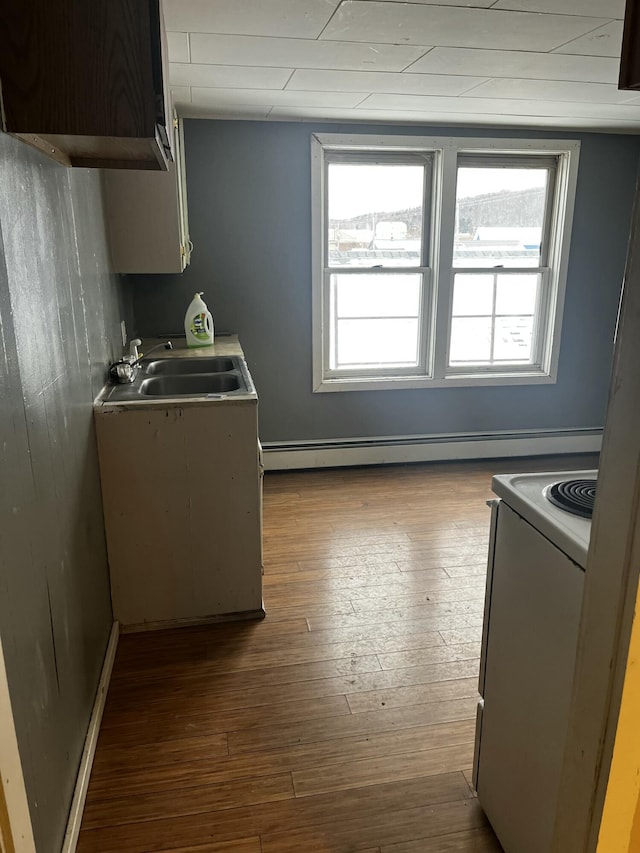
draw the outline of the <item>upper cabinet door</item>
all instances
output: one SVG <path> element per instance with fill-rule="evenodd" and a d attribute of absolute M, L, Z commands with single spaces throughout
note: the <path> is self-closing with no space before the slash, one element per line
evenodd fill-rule
<path fill-rule="evenodd" d="M 182 121 L 177 120 L 173 140 L 175 156 L 166 173 L 104 170 L 105 206 L 113 271 L 121 273 L 181 273 L 189 263 L 191 250 L 188 223 L 183 133 Z"/>
<path fill-rule="evenodd" d="M 3 129 L 69 166 L 166 170 L 168 161 L 172 159 L 166 94 L 163 79 L 163 53 L 164 31 L 160 0 L 31 0 L 5 4 L 0 14 L 0 81 L 2 89 Z"/>
<path fill-rule="evenodd" d="M 624 23 L 624 29 L 618 89 L 640 89 L 640 4 L 635 0 L 627 0 L 626 5 Z"/>

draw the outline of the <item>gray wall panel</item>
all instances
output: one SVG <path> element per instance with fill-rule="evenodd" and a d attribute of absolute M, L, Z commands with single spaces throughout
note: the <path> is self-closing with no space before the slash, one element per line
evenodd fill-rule
<path fill-rule="evenodd" d="M 0 134 L 0 325 L 3 345 L 0 355 L 0 442 L 3 486 L 0 499 L 0 624 L 11 696 L 38 853 L 52 853 L 60 849 L 112 618 L 98 470 L 91 405 L 105 378 L 107 363 L 120 353 L 119 321 L 129 313 L 119 278 L 109 273 L 99 173 L 65 169 L 8 136 Z"/>
<path fill-rule="evenodd" d="M 217 329 L 238 331 L 260 394 L 260 434 L 264 441 L 305 440 L 352 437 L 587 427 L 602 426 L 606 403 L 617 305 L 623 273 L 640 144 L 638 137 L 552 132 L 536 134 L 544 138 L 581 138 L 582 144 L 559 376 L 556 385 L 311 394 L 310 133 L 315 132 L 358 132 L 532 137 L 535 133 L 453 128 L 381 127 L 193 120 L 185 121 L 190 230 L 195 247 L 190 268 L 181 276 L 133 276 L 137 330 L 145 336 L 180 332 L 187 305 L 196 290 L 203 290 Z"/>

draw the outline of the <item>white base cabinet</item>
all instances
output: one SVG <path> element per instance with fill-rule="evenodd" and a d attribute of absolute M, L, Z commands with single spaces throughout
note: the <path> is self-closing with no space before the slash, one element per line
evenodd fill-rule
<path fill-rule="evenodd" d="M 213 402 L 143 406 L 96 406 L 95 413 L 114 615 L 124 628 L 150 628 L 162 623 L 263 617 L 261 541 L 261 478 L 257 424 L 257 400 L 229 400 Z"/>

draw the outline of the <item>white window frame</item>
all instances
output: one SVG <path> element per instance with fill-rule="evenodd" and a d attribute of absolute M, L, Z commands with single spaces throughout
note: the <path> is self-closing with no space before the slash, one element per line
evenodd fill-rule
<path fill-rule="evenodd" d="M 423 377 L 428 373 L 429 355 L 426 345 L 431 336 L 429 330 L 433 300 L 433 273 L 430 263 L 433 240 L 432 224 L 434 220 L 435 208 L 432 202 L 432 191 L 434 168 L 433 158 L 429 152 L 396 152 L 387 150 L 382 152 L 382 157 L 375 158 L 379 152 L 359 152 L 349 151 L 349 162 L 367 164 L 375 162 L 385 165 L 419 165 L 424 167 L 423 199 L 429 189 L 431 203 L 423 208 L 424 212 L 420 252 L 422 263 L 414 266 L 389 266 L 369 268 L 344 268 L 327 264 L 326 252 L 323 252 L 323 317 L 331 318 L 331 276 L 336 275 L 356 276 L 361 275 L 413 275 L 421 277 L 420 304 L 418 319 L 417 365 L 404 368 L 390 366 L 386 367 L 359 368 L 357 377 L 365 380 L 369 377 L 374 379 L 413 376 Z M 323 377 L 335 380 L 348 378 L 349 368 L 331 369 L 330 341 L 325 340 L 323 355 Z M 339 151 L 324 148 L 331 152 L 329 157 L 323 157 L 324 180 L 327 176 L 326 163 L 340 163 Z M 329 221 L 326 192 L 323 200 L 325 221 Z M 331 325 L 331 319 L 324 328 Z"/>
<path fill-rule="evenodd" d="M 324 134 L 311 134 L 312 181 L 312 274 L 313 392 L 534 384 L 550 384 L 556 382 L 580 144 L 578 140 L 547 140 Z M 425 267 L 406 268 L 409 272 L 430 271 L 430 282 L 425 280 L 424 293 L 431 293 L 430 303 L 423 306 L 423 338 L 420 343 L 423 356 L 419 367 L 402 375 L 395 371 L 362 372 L 357 377 L 333 376 L 327 368 L 329 339 L 328 288 L 324 265 L 326 256 L 326 218 L 325 151 L 366 152 L 386 151 L 430 153 L 433 158 L 430 258 L 424 259 Z M 509 158 L 513 154 L 554 157 L 557 162 L 555 189 L 548 232 L 549 241 L 545 251 L 548 270 L 543 272 L 542 298 L 548 305 L 540 310 L 545 319 L 538 344 L 538 359 L 535 365 L 510 365 L 505 369 L 495 366 L 447 367 L 454 273 L 472 272 L 474 268 L 453 267 L 457 169 L 459 157 L 502 154 Z M 525 273 L 528 268 L 514 268 L 514 272 Z M 487 267 L 482 272 L 495 272 L 495 268 Z M 502 268 L 500 272 L 509 272 L 512 268 Z"/>

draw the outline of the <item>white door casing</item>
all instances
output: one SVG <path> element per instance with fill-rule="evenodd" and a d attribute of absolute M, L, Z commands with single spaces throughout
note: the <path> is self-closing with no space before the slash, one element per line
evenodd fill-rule
<path fill-rule="evenodd" d="M 589 853 L 596 850 L 621 700 L 640 570 L 640 358 L 638 344 L 640 340 L 640 192 L 637 192 L 631 231 L 610 388 L 586 576 L 568 733 L 560 792 L 554 853 Z"/>
<path fill-rule="evenodd" d="M 19 753 L 6 673 L 2 644 L 0 640 L 0 841 L 2 853 L 35 853 L 35 846 L 28 803 Z"/>

